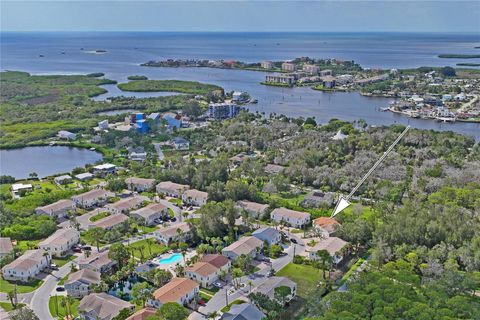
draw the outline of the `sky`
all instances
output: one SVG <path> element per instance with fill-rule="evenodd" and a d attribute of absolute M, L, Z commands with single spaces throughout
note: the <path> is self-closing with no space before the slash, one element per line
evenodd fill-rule
<path fill-rule="evenodd" d="M 399 1 L 379 0 L 375 1 L 347 0 L 325 1 L 269 1 L 251 0 L 201 1 L 130 1 L 124 0 L 96 1 L 92 0 L 76 1 L 61 0 L 53 1 L 43 1 L 1 0 L 0 31 L 170 31 L 223 32 L 366 32 L 459 32 L 480 33 L 480 1 L 444 1 L 440 0 L 420 1 L 409 0 Z"/>

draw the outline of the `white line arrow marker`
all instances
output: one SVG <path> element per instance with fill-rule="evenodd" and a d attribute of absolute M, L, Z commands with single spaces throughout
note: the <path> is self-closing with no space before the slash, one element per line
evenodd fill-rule
<path fill-rule="evenodd" d="M 351 204 L 349 200 L 365 181 L 381 163 L 391 152 L 398 143 L 408 131 L 411 128 L 408 125 L 405 129 L 390 146 L 371 168 L 357 184 L 350 193 L 345 197 L 341 196 L 335 208 L 331 217 L 333 217 L 342 211 L 346 208 Z"/>

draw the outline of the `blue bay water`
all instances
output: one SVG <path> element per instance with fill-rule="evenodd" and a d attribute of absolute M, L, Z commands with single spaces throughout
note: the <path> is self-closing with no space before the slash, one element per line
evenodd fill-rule
<path fill-rule="evenodd" d="M 260 102 L 249 107 L 253 111 L 282 114 L 298 117 L 315 116 L 318 122 L 324 123 L 333 118 L 351 121 L 362 118 L 372 125 L 386 125 L 396 123 L 408 124 L 418 128 L 440 130 L 450 130 L 480 138 L 480 125 L 469 123 L 444 124 L 428 120 L 412 119 L 387 112 L 380 112 L 379 108 L 387 106 L 391 99 L 363 97 L 357 93 L 327 93 L 314 91 L 309 88 L 278 88 L 259 85 L 266 75 L 262 72 L 199 68 L 158 68 L 140 67 L 141 63 L 151 60 L 178 58 L 230 59 L 251 62 L 266 60 L 283 60 L 303 56 L 318 58 L 335 58 L 345 60 L 353 60 L 365 67 L 376 68 L 410 68 L 422 66 L 445 66 L 467 61 L 480 63 L 480 59 L 459 60 L 455 59 L 441 59 L 436 56 L 443 53 L 472 54 L 479 53 L 480 34 L 424 34 L 402 33 L 155 33 L 126 33 L 112 32 L 108 33 L 2 33 L 0 70 L 23 70 L 35 74 L 82 74 L 94 72 L 104 72 L 106 77 L 124 83 L 129 75 L 145 75 L 152 79 L 168 79 L 191 80 L 217 84 L 228 90 L 247 91 Z M 100 100 L 116 95 L 157 96 L 166 93 L 123 93 L 114 86 L 105 86 L 110 92 L 95 99 Z M 91 52 L 100 49 L 107 50 L 106 54 L 96 54 Z"/>

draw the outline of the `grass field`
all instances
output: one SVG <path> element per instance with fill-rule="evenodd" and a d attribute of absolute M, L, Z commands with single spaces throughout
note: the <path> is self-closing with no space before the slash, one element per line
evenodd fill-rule
<path fill-rule="evenodd" d="M 16 287 L 17 293 L 27 293 L 31 292 L 35 290 L 43 284 L 43 281 L 37 279 L 27 284 L 17 283 Z M 2 278 L 0 278 L 0 292 L 2 292 L 6 293 L 14 290 L 15 285 L 13 281 L 8 281 Z"/>
<path fill-rule="evenodd" d="M 63 319 L 67 314 L 67 312 L 65 304 L 65 298 L 61 296 L 55 297 L 56 296 L 51 296 L 49 300 L 49 308 L 50 312 L 53 317 L 57 317 L 59 319 Z M 80 300 L 78 299 L 73 299 L 73 302 L 71 306 L 70 305 L 72 316 L 77 317 L 78 315 L 78 311 L 77 309 L 80 302 Z"/>
<path fill-rule="evenodd" d="M 111 214 L 105 211 L 104 212 L 100 212 L 100 213 L 89 218 L 91 219 L 88 219 L 92 222 L 94 222 L 106 217 L 107 217 Z"/>
<path fill-rule="evenodd" d="M 4 310 L 8 312 L 14 310 L 13 305 L 11 303 L 7 302 L 0 302 L 0 307 L 4 309 Z M 16 309 L 22 308 L 26 305 L 22 303 L 18 303 L 16 307 Z"/>
<path fill-rule="evenodd" d="M 305 265 L 301 265 L 290 263 L 284 267 L 284 268 L 277 272 L 276 276 L 282 276 L 287 277 L 296 283 L 297 283 L 297 295 L 303 298 L 307 298 L 310 292 L 314 290 L 319 280 L 323 279 L 321 271 L 311 266 Z"/>
<path fill-rule="evenodd" d="M 163 245 L 156 242 L 152 239 L 151 245 L 150 246 L 150 251 L 147 243 L 147 239 L 145 239 L 131 244 L 127 247 L 138 249 L 137 248 L 143 247 L 143 253 L 145 258 L 152 258 L 157 256 L 160 254 L 164 253 L 169 250 L 169 248 Z M 134 250 L 134 256 L 137 258 L 141 258 L 140 250 Z M 150 253 L 151 250 L 151 255 Z"/>
<path fill-rule="evenodd" d="M 70 255 L 68 256 L 58 258 L 54 258 L 52 259 L 52 263 L 58 265 L 56 266 L 61 267 L 63 266 L 69 262 L 75 259 L 77 257 L 73 255 Z"/>

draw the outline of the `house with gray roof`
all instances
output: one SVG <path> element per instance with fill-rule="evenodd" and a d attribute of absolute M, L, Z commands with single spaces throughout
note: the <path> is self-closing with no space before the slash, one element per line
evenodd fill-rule
<path fill-rule="evenodd" d="M 279 287 L 284 286 L 289 287 L 292 293 L 287 297 L 285 302 L 288 302 L 293 299 L 296 295 L 296 291 L 297 287 L 296 283 L 289 279 L 285 277 L 279 277 L 275 276 L 269 278 L 264 282 L 258 286 L 252 291 L 255 293 L 261 293 L 267 295 L 270 299 L 275 300 L 275 289 Z"/>
<path fill-rule="evenodd" d="M 272 227 L 264 227 L 259 229 L 258 229 L 253 232 L 252 235 L 262 241 L 267 242 L 269 246 L 273 244 L 278 244 L 281 240 L 281 235 L 279 231 Z"/>
<path fill-rule="evenodd" d="M 266 318 L 266 315 L 260 311 L 257 307 L 250 303 L 244 303 L 240 304 L 232 305 L 229 311 L 223 314 L 220 319 L 223 320 L 262 320 Z"/>
<path fill-rule="evenodd" d="M 83 298 L 80 303 L 77 309 L 82 319 L 89 320 L 111 320 L 119 314 L 121 310 L 126 309 L 134 310 L 135 306 L 130 303 L 118 298 L 108 294 L 104 293 L 91 293 Z"/>
<path fill-rule="evenodd" d="M 69 275 L 67 280 L 65 280 L 64 285 L 68 295 L 77 298 L 81 298 L 91 293 L 93 285 L 101 283 L 101 273 L 88 269 L 83 269 L 72 273 Z"/>

